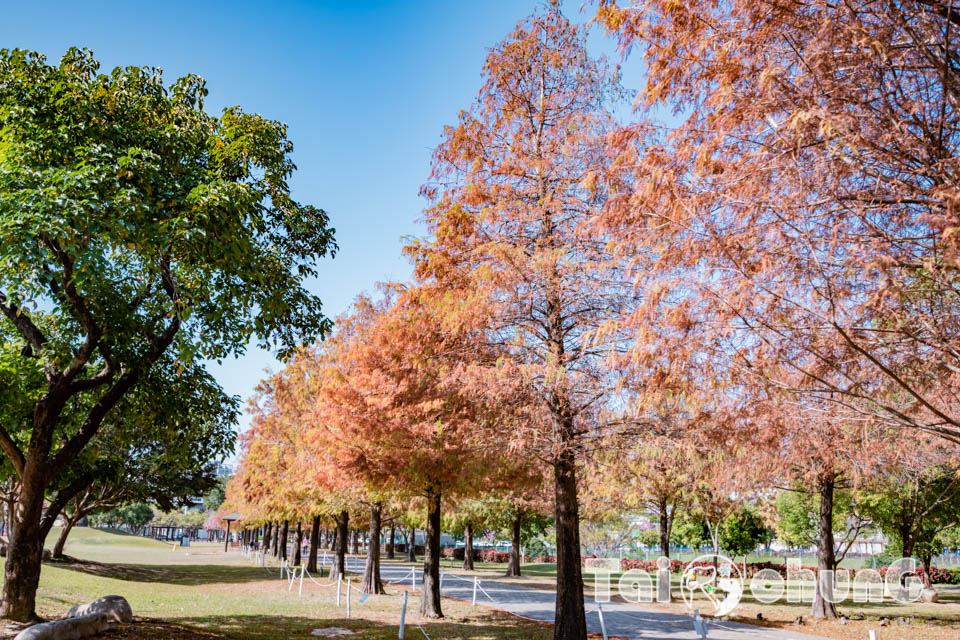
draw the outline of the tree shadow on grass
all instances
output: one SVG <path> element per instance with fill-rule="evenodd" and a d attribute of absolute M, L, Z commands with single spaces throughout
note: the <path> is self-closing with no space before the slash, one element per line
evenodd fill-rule
<path fill-rule="evenodd" d="M 148 638 L 152 640 L 221 640 L 225 636 L 218 634 L 196 629 L 190 629 L 177 624 L 173 624 L 160 620 L 145 618 L 136 618 L 134 622 L 130 624 L 115 625 L 107 631 L 91 637 L 95 640 L 116 640 L 120 639 L 137 640 Z"/>
<path fill-rule="evenodd" d="M 182 618 L 175 621 L 179 625 L 208 632 L 214 632 L 227 639 L 276 640 L 310 637 L 313 630 L 334 627 L 343 628 L 354 632 L 365 640 L 392 640 L 397 637 L 398 625 L 358 618 L 337 618 L 317 619 L 302 617 L 252 615 L 248 616 L 214 616 Z M 442 620 L 432 621 L 410 621 L 407 625 L 407 637 L 413 637 L 419 624 L 430 638 L 488 639 L 509 640 L 550 640 L 553 635 L 553 625 L 527 623 L 523 621 L 482 616 L 475 621 L 459 622 Z"/>
<path fill-rule="evenodd" d="M 184 586 L 195 586 L 220 583 L 235 583 L 258 582 L 278 578 L 275 571 L 271 574 L 260 567 L 207 564 L 197 565 L 178 564 L 174 565 L 160 565 L 109 563 L 102 563 L 86 560 L 69 559 L 63 562 L 50 563 L 52 566 L 96 576 L 134 582 L 160 583 Z"/>

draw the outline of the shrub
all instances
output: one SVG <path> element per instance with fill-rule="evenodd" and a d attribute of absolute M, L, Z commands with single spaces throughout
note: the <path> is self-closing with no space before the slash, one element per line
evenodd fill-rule
<path fill-rule="evenodd" d="M 541 555 L 532 559 L 532 562 L 537 563 L 555 564 L 557 561 L 557 557 L 554 555 Z"/>
<path fill-rule="evenodd" d="M 454 549 L 453 550 L 453 558 L 461 561 L 465 559 L 465 547 L 459 547 Z M 473 557 L 475 562 L 481 560 L 480 550 L 476 548 L 473 549 Z"/>
<path fill-rule="evenodd" d="M 480 559 L 485 562 L 496 563 L 506 563 L 509 561 L 510 551 L 500 551 L 492 549 L 482 549 L 480 552 Z"/>

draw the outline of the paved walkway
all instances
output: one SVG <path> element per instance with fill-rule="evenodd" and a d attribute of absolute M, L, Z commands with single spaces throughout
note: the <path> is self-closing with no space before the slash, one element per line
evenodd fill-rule
<path fill-rule="evenodd" d="M 639 640 L 699 640 L 693 628 L 692 616 L 644 608 L 637 605 L 611 602 L 603 604 L 603 616 L 608 635 Z M 491 579 L 480 580 L 482 590 L 477 593 L 477 603 L 499 609 L 525 618 L 552 623 L 554 619 L 555 593 Z M 773 629 L 736 623 L 708 620 L 708 639 L 713 640 L 825 640 L 821 637 L 785 630 Z M 445 572 L 442 584 L 441 595 L 471 602 L 473 594 L 473 579 Z M 391 583 L 411 583 L 411 567 L 385 563 L 380 566 L 383 580 Z M 588 631 L 600 634 L 601 626 L 596 603 L 587 598 L 586 605 Z M 347 570 L 362 573 L 366 561 L 359 558 L 347 558 Z M 418 587 L 422 582 L 422 570 L 414 569 Z M 326 555 L 328 563 L 332 557 Z"/>

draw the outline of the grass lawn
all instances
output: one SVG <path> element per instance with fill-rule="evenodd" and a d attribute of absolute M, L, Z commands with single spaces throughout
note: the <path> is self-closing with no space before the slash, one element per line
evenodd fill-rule
<path fill-rule="evenodd" d="M 113 592 L 129 599 L 139 622 L 110 630 L 101 638 L 210 639 L 286 639 L 311 637 L 311 630 L 334 626 L 355 630 L 357 639 L 393 639 L 397 634 L 401 595 L 405 587 L 388 586 L 389 595 L 368 598 L 362 605 L 354 598 L 351 618 L 347 620 L 345 607 L 336 607 L 336 589 L 306 582 L 302 599 L 289 591 L 286 583 L 233 551 L 224 555 L 221 545 L 200 543 L 187 548 L 114 532 L 77 527 L 72 533 L 64 552 L 76 561 L 45 564 L 38 595 L 38 613 L 49 618 L 61 617 L 69 607 Z M 870 629 L 879 630 L 879 639 L 942 640 L 960 638 L 960 590 L 940 584 L 941 603 L 901 605 L 891 601 L 880 604 L 842 603 L 838 609 L 850 620 L 845 623 L 808 620 L 809 603 L 760 604 L 752 599 L 748 590 L 731 620 L 792 629 L 839 640 L 862 640 Z M 421 620 L 418 615 L 418 593 L 409 593 L 407 638 L 421 637 L 417 624 L 432 638 L 485 639 L 551 639 L 552 626 L 528 622 L 496 611 L 447 599 L 442 602 L 447 617 L 441 621 Z M 504 579 L 505 564 L 478 563 L 474 572 L 462 572 L 460 562 L 444 562 L 445 571 L 514 583 L 547 590 L 554 589 L 555 564 L 526 564 L 521 577 Z M 668 604 L 644 603 L 644 607 L 688 613 L 682 600 Z M 585 574 L 587 596 L 593 595 L 594 576 Z M 797 615 L 806 618 L 802 628 L 792 625 Z M 53 530 L 47 546 L 51 546 L 59 531 Z M 889 618 L 890 626 L 880 627 L 880 618 Z M 674 591 L 679 593 L 679 576 L 674 576 Z M 702 612 L 712 608 L 704 601 Z"/>
<path fill-rule="evenodd" d="M 103 634 L 101 638 L 223 638 L 277 640 L 311 637 L 311 631 L 333 625 L 359 632 L 353 637 L 367 639 L 392 639 L 397 637 L 402 587 L 388 586 L 388 596 L 372 596 L 361 605 L 354 595 L 351 618 L 347 620 L 345 606 L 336 607 L 336 588 L 322 588 L 306 581 L 301 599 L 275 573 L 271 576 L 235 551 L 224 555 L 222 545 L 202 543 L 185 548 L 128 535 L 87 528 L 74 529 L 64 551 L 78 562 L 44 564 L 38 596 L 38 612 L 49 619 L 64 615 L 70 607 L 111 593 L 128 598 L 139 623 L 120 627 Z M 447 599 L 442 602 L 446 618 L 441 621 L 421 619 L 417 613 L 419 597 L 414 591 L 409 597 L 406 637 L 413 638 L 420 636 L 417 624 L 432 638 L 483 639 L 552 639 L 552 626 L 528 622 L 503 613 Z M 47 542 L 51 547 L 60 531 L 54 530 Z"/>

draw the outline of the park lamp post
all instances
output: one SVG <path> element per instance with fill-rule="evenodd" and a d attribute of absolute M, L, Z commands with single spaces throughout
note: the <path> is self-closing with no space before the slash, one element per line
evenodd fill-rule
<path fill-rule="evenodd" d="M 227 552 L 228 550 L 230 530 L 231 523 L 240 519 L 241 517 L 239 513 L 233 513 L 223 517 L 222 520 L 227 524 L 226 530 L 224 551 Z"/>

